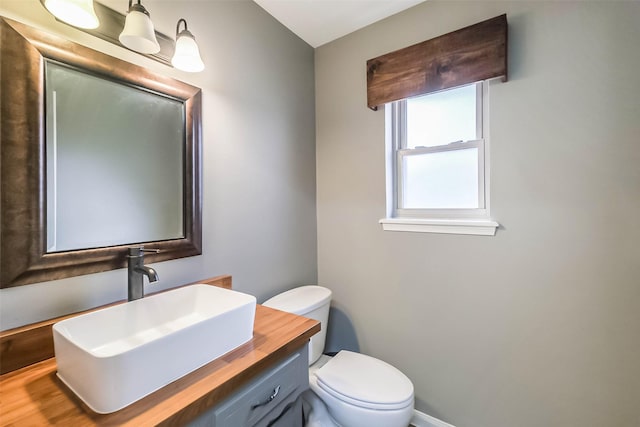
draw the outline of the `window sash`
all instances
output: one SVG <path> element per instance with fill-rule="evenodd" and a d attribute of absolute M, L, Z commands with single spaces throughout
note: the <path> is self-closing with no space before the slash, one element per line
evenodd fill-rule
<path fill-rule="evenodd" d="M 452 143 L 444 146 L 430 147 L 422 147 L 414 149 L 402 149 L 396 151 L 396 160 L 395 164 L 396 172 L 396 215 L 400 217 L 430 216 L 455 216 L 457 217 L 476 216 L 486 209 L 485 200 L 485 172 L 484 167 L 485 161 L 484 139 L 478 140 Z M 428 208 L 419 209 L 417 208 L 402 208 L 404 205 L 404 177 L 402 165 L 405 157 L 424 154 L 445 152 L 468 149 L 471 148 L 478 148 L 478 187 L 477 191 L 478 197 L 478 208 L 452 208 L 448 209 Z"/>
<path fill-rule="evenodd" d="M 488 210 L 485 177 L 485 170 L 486 160 L 485 155 L 484 124 L 486 118 L 482 116 L 486 106 L 485 87 L 481 81 L 476 84 L 476 134 L 477 139 L 469 141 L 458 141 L 443 145 L 428 147 L 407 148 L 407 106 L 406 100 L 396 101 L 391 104 L 391 133 L 393 148 L 393 158 L 392 165 L 394 199 L 392 208 L 394 217 L 433 218 L 474 218 L 488 216 Z M 478 148 L 478 208 L 453 208 L 449 209 L 427 208 L 403 208 L 403 159 L 407 156 L 466 149 L 469 148 Z"/>
<path fill-rule="evenodd" d="M 407 149 L 408 144 L 407 137 L 407 100 L 396 101 L 392 104 L 397 111 L 397 113 L 394 117 L 394 123 L 399 124 L 394 135 L 399 143 L 395 145 L 395 149 Z M 472 83 L 476 88 L 476 116 L 475 120 L 476 124 L 476 140 L 483 139 L 483 128 L 484 120 L 483 116 L 484 94 L 484 86 L 483 82 Z M 446 144 L 440 145 L 445 147 Z M 454 142 L 453 140 L 448 143 Z"/>

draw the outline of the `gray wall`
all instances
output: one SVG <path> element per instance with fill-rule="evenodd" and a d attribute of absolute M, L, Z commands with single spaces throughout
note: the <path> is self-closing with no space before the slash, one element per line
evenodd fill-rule
<path fill-rule="evenodd" d="M 252 1 L 145 1 L 158 30 L 174 37 L 176 20 L 184 16 L 199 45 L 207 70 L 198 74 L 183 73 L 56 22 L 36 0 L 1 0 L 0 14 L 60 34 L 74 41 L 200 87 L 203 92 L 203 256 L 154 264 L 161 281 L 146 291 L 159 290 L 221 274 L 232 274 L 235 289 L 256 295 L 260 300 L 298 284 L 315 283 L 317 278 L 315 195 L 314 53 L 312 48 L 291 33 Z M 2 290 L 0 296 L 0 328 L 6 329 L 126 298 L 126 269 Z M 126 8 L 126 1 L 111 2 Z"/>
<path fill-rule="evenodd" d="M 444 2 L 430 1 L 316 49 L 316 80 L 318 263 L 319 283 L 334 289 L 334 305 L 352 320 L 362 351 L 389 361 L 407 374 L 415 384 L 418 409 L 460 427 L 632 427 L 640 425 L 640 176 L 640 84 L 637 77 L 640 66 L 640 2 Z M 385 215 L 384 112 L 366 109 L 365 60 L 504 13 L 508 13 L 510 81 L 491 85 L 490 110 L 492 217 L 502 225 L 495 237 L 383 232 L 377 221 Z"/>

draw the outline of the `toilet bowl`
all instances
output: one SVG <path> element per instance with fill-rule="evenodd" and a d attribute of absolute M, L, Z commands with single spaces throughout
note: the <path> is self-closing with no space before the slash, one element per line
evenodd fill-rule
<path fill-rule="evenodd" d="M 407 427 L 412 416 L 414 405 L 414 390 L 411 381 L 401 372 L 390 364 L 370 356 L 344 350 L 337 353 L 333 358 L 321 354 L 324 348 L 331 296 L 331 290 L 318 286 L 302 286 L 285 292 L 265 301 L 262 305 L 311 318 L 321 323 L 321 331 L 310 339 L 309 357 L 310 371 L 309 380 L 310 387 L 316 398 L 305 399 L 308 405 L 318 404 L 318 399 L 324 407 L 310 410 L 317 415 L 327 414 L 329 418 L 312 424 L 346 427 Z"/>

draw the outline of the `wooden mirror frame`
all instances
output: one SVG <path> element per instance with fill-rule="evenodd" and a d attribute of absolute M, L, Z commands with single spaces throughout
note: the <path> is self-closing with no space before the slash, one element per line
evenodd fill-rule
<path fill-rule="evenodd" d="M 184 238 L 143 243 L 147 247 L 160 249 L 159 253 L 145 255 L 150 263 L 202 254 L 201 151 L 201 89 L 126 62 L 17 22 L 0 17 L 0 90 L 1 138 L 0 163 L 0 288 L 4 288 L 117 269 L 126 266 L 127 248 L 141 243 L 53 253 L 46 253 L 46 152 L 44 90 L 44 61 L 48 58 L 80 68 L 112 80 L 162 93 L 183 101 L 186 107 L 184 153 L 185 161 L 183 195 Z"/>

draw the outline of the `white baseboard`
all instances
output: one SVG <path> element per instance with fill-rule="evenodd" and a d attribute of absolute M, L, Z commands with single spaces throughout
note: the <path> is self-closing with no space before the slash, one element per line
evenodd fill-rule
<path fill-rule="evenodd" d="M 416 427 L 456 427 L 452 425 L 419 411 L 415 410 L 413 416 L 410 423 Z"/>

